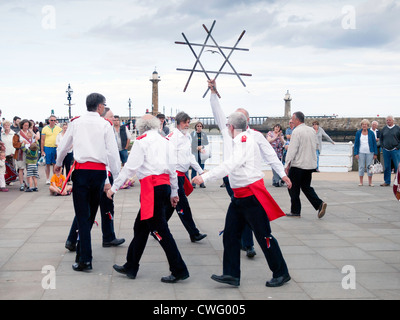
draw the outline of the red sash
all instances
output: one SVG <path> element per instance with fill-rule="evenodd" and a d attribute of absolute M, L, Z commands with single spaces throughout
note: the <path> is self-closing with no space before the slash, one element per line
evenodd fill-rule
<path fill-rule="evenodd" d="M 184 186 L 185 194 L 187 197 L 192 193 L 194 189 L 192 185 L 187 177 L 185 173 L 178 171 L 177 172 L 178 177 L 185 177 Z"/>
<path fill-rule="evenodd" d="M 262 179 L 246 187 L 233 189 L 234 197 L 238 198 L 242 198 L 250 196 L 255 195 L 257 199 L 263 207 L 270 221 L 277 219 L 285 215 L 285 214 L 270 194 L 265 187 L 263 179 Z"/>
<path fill-rule="evenodd" d="M 141 186 L 140 198 L 141 208 L 140 207 L 141 215 L 141 220 L 148 220 L 154 216 L 154 186 L 166 185 L 164 184 L 170 185 L 170 179 L 168 174 L 163 174 L 161 175 L 152 175 L 140 180 Z"/>
<path fill-rule="evenodd" d="M 102 163 L 90 162 L 80 163 L 76 162 L 75 167 L 76 170 L 106 170 L 106 165 Z"/>

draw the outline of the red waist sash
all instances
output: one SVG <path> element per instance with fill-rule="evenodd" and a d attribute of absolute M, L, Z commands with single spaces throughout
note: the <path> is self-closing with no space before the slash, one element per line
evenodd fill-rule
<path fill-rule="evenodd" d="M 106 165 L 102 163 L 90 162 L 80 163 L 76 162 L 75 167 L 76 170 L 106 170 Z"/>
<path fill-rule="evenodd" d="M 285 215 L 285 214 L 270 194 L 265 187 L 263 179 L 262 179 L 246 187 L 232 189 L 234 193 L 234 198 L 241 198 L 248 197 L 254 195 L 263 207 L 270 221 L 277 219 Z"/>
<path fill-rule="evenodd" d="M 187 177 L 185 173 L 178 171 L 177 172 L 178 177 L 185 177 L 184 184 L 185 195 L 188 197 L 193 191 L 194 189 L 191 183 Z"/>
<path fill-rule="evenodd" d="M 154 187 L 167 184 L 170 185 L 170 179 L 168 174 L 164 174 L 160 175 L 152 175 L 140 180 L 141 186 L 140 198 L 141 208 L 140 207 L 141 215 L 141 220 L 148 220 L 154 216 Z"/>

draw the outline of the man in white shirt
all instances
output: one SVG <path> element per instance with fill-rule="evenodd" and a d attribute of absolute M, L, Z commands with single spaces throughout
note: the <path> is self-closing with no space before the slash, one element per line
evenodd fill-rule
<path fill-rule="evenodd" d="M 227 213 L 223 238 L 224 251 L 223 260 L 223 272 L 222 276 L 212 275 L 213 280 L 235 286 L 240 286 L 240 240 L 243 229 L 246 223 L 250 225 L 261 248 L 273 274 L 273 278 L 265 283 L 268 287 L 278 287 L 291 279 L 277 240 L 272 236 L 270 222 L 285 215 L 279 206 L 265 188 L 261 166 L 261 156 L 258 144 L 253 136 L 247 130 L 247 119 L 241 112 L 234 112 L 228 119 L 228 131 L 233 140 L 232 155 L 219 166 L 200 176 L 195 177 L 192 182 L 199 184 L 212 180 L 220 179 L 228 175 L 234 195 Z"/>
<path fill-rule="evenodd" d="M 290 189 L 291 183 L 284 170 L 282 162 L 280 161 L 272 147 L 265 137 L 260 132 L 253 130 L 248 125 L 246 131 L 254 137 L 264 162 L 270 165 L 286 184 Z M 227 127 L 227 118 L 220 105 L 216 92 L 217 85 L 215 80 L 209 80 L 208 85 L 211 91 L 210 103 L 214 117 L 222 135 L 224 144 L 224 160 L 230 157 L 232 153 L 232 139 L 229 134 Z M 245 226 L 242 236 L 242 246 L 246 251 L 248 257 L 252 258 L 255 254 L 253 238 L 251 230 L 248 226 Z M 228 177 L 223 177 L 224 184 L 229 195 L 232 197 L 233 193 L 230 186 Z M 249 113 L 244 108 L 240 108 L 235 111 L 245 114 L 248 123 L 249 121 Z"/>
<path fill-rule="evenodd" d="M 179 112 L 175 117 L 176 127 L 167 137 L 174 147 L 176 151 L 175 157 L 176 169 L 178 175 L 179 197 L 179 202 L 176 207 L 176 210 L 180 219 L 190 236 L 191 241 L 194 242 L 204 239 L 207 235 L 205 234 L 201 234 L 197 228 L 193 218 L 190 206 L 187 198 L 193 190 L 193 187 L 185 174 L 191 166 L 193 168 L 200 174 L 204 173 L 191 151 L 191 138 L 188 133 L 190 121 L 190 116 L 183 112 Z M 173 213 L 175 208 L 171 207 L 167 212 L 167 220 L 169 220 Z"/>
<path fill-rule="evenodd" d="M 324 215 L 326 210 L 327 204 L 320 199 L 313 188 L 311 187 L 312 173 L 317 169 L 316 142 L 316 133 L 314 129 L 305 125 L 304 122 L 304 114 L 301 112 L 295 112 L 292 117 L 292 120 L 295 126 L 295 129 L 292 134 L 291 139 L 286 157 L 285 168 L 287 174 L 292 182 L 292 188 L 288 190 L 291 198 L 291 212 L 286 214 L 287 216 L 294 217 L 300 217 L 301 212 L 300 191 L 301 189 L 309 201 L 318 212 L 317 217 L 321 219 Z"/>
<path fill-rule="evenodd" d="M 118 176 L 120 169 L 120 162 L 117 144 L 114 135 L 112 127 L 108 121 L 100 117 L 106 106 L 106 98 L 102 95 L 97 93 L 93 93 L 88 96 L 86 101 L 87 109 L 87 113 L 71 122 L 58 149 L 55 171 L 60 171 L 65 157 L 72 146 L 75 160 L 75 169 L 72 175 L 73 187 L 73 200 L 75 213 L 78 222 L 79 236 L 76 261 L 72 268 L 76 271 L 83 271 L 92 269 L 91 231 L 99 205 L 107 174 L 106 167 L 108 166 L 114 177 Z"/>
<path fill-rule="evenodd" d="M 172 283 L 189 278 L 189 272 L 180 254 L 174 239 L 169 230 L 166 217 L 166 211 L 170 206 L 175 207 L 179 201 L 177 175 L 173 159 L 175 155 L 173 146 L 158 133 L 159 120 L 151 115 L 146 115 L 136 123 L 141 135 L 137 138 L 127 161 L 120 174 L 107 194 L 110 199 L 129 177 L 136 175 L 140 181 L 141 188 L 140 197 L 140 209 L 134 225 L 134 237 L 128 249 L 127 256 L 127 262 L 122 266 L 114 265 L 113 267 L 118 273 L 126 274 L 129 278 L 134 279 L 139 269 L 139 262 L 143 253 L 150 233 L 158 240 L 166 255 L 172 275 L 160 278 L 162 282 Z"/>

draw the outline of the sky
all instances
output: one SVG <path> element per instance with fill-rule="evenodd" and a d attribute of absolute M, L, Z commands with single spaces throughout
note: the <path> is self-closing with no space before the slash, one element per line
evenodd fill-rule
<path fill-rule="evenodd" d="M 152 106 L 152 85 L 149 80 L 156 69 L 159 75 L 159 110 L 168 116 L 175 115 L 177 111 L 186 111 L 191 117 L 212 116 L 208 97 L 202 98 L 207 86 L 205 73 L 194 73 L 187 90 L 183 92 L 190 73 L 175 70 L 179 68 L 192 69 L 196 60 L 188 45 L 176 45 L 174 41 L 184 41 L 182 33 L 193 43 L 204 43 L 207 34 L 202 25 L 209 27 L 216 21 L 212 35 L 220 46 L 233 47 L 242 31 L 247 31 L 238 46 L 250 51 L 234 51 L 229 60 L 237 72 L 253 74 L 251 77 L 242 77 L 245 87 L 235 75 L 219 75 L 217 81 L 221 105 L 227 114 L 239 107 L 247 108 L 251 116 L 280 117 L 284 115 L 284 97 L 288 89 L 292 98 L 292 112 L 301 111 L 307 116 L 335 115 L 342 117 L 400 116 L 399 94 L 400 80 L 400 0 L 331 0 L 327 1 L 275 0 L 112 0 L 0 0 L 0 108 L 5 118 L 10 120 L 15 116 L 42 121 L 49 116 L 52 109 L 58 117 L 66 117 L 68 113 L 66 89 L 69 83 L 74 91 L 72 98 L 72 115 L 77 116 L 86 112 L 85 100 L 88 93 L 99 92 L 106 97 L 108 106 L 119 116 L 129 116 L 128 99 L 132 99 L 132 115 L 141 116 Z M 218 71 L 225 60 L 221 54 L 204 51 L 200 60 L 206 70 Z M 222 71 L 233 72 L 227 63 Z M 193 47 L 198 56 L 201 48 Z M 224 50 L 226 56 L 231 52 Z"/>

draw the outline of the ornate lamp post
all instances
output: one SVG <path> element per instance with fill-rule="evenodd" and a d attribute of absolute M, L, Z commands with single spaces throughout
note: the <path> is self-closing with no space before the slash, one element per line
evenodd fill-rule
<path fill-rule="evenodd" d="M 71 106 L 75 104 L 71 104 L 72 97 L 71 97 L 73 93 L 73 91 L 69 83 L 67 90 L 66 90 L 68 102 L 70 103 L 66 104 L 69 108 L 69 119 L 71 119 L 72 118 L 71 113 Z"/>

